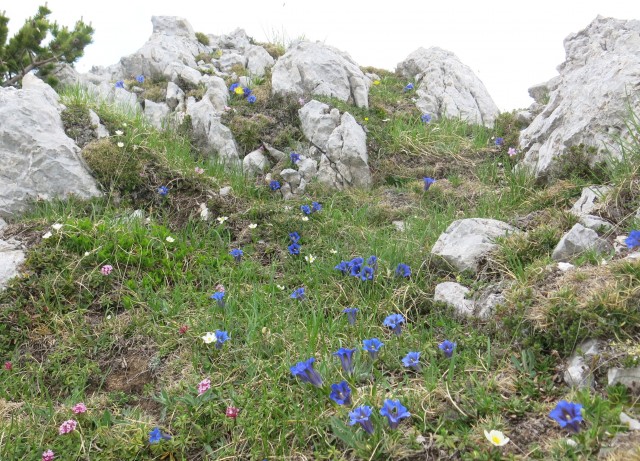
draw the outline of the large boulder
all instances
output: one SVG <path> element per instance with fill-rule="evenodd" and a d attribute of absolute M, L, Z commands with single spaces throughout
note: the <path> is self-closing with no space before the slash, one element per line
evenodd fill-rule
<path fill-rule="evenodd" d="M 402 62 L 396 68 L 405 78 L 416 81 L 417 87 L 416 93 L 417 97 L 416 106 L 422 112 L 437 117 L 460 118 L 468 122 L 492 127 L 499 111 L 484 85 L 468 66 L 462 63 L 455 54 L 437 47 L 426 48 L 420 48 L 412 53 Z"/>
<path fill-rule="evenodd" d="M 520 147 L 525 153 L 522 164 L 533 171 L 540 180 L 553 176 L 558 164 L 558 160 L 568 153 L 570 147 L 582 144 L 593 147 L 598 151 L 589 158 L 591 164 L 601 161 L 607 150 L 618 155 L 618 137 L 627 138 L 629 133 L 624 121 L 629 115 L 629 106 L 640 114 L 640 93 L 636 90 L 640 81 L 640 20 L 618 20 L 598 16 L 587 28 L 564 39 L 566 59 L 558 68 L 559 74 L 550 81 L 530 89 L 530 93 L 536 100 L 537 104 L 545 104 L 544 108 L 528 127 L 520 133 Z"/>
<path fill-rule="evenodd" d="M 221 123 L 220 114 L 206 93 L 202 100 L 197 102 L 192 97 L 188 100 L 186 113 L 190 116 L 194 134 L 200 141 L 205 150 L 211 151 L 221 162 L 231 166 L 240 166 L 240 160 L 233 135 L 229 129 Z"/>
<path fill-rule="evenodd" d="M 31 200 L 43 199 L 73 195 L 82 198 L 89 198 L 100 194 L 95 182 L 88 171 L 80 155 L 80 148 L 65 134 L 60 114 L 63 108 L 58 101 L 58 96 L 52 88 L 31 74 L 27 74 L 23 79 L 21 91 L 14 88 L 0 88 L 0 216 L 7 217 L 25 210 Z"/>
<path fill-rule="evenodd" d="M 370 80 L 364 74 L 349 55 L 334 48 L 318 42 L 312 42 L 302 41 L 293 46 L 276 62 L 272 72 L 272 90 L 274 94 L 292 94 L 298 96 L 308 94 L 335 97 L 343 101 L 351 101 L 358 107 L 368 107 L 368 95 Z"/>
<path fill-rule="evenodd" d="M 437 240 L 430 253 L 439 255 L 459 271 L 469 270 L 475 273 L 478 269 L 479 262 L 497 247 L 495 240 L 500 237 L 519 231 L 519 230 L 501 221 L 491 219 L 475 218 L 455 220 Z"/>

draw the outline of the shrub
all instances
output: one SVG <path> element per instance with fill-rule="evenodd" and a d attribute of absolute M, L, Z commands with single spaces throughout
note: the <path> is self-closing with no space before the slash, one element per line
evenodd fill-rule
<path fill-rule="evenodd" d="M 199 43 L 203 44 L 201 45 L 209 46 L 210 42 L 210 41 L 207 35 L 201 32 L 196 32 L 195 36 Z"/>

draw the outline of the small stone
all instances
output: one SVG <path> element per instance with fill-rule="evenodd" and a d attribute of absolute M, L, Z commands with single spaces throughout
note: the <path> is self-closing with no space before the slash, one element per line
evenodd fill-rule
<path fill-rule="evenodd" d="M 228 196 L 231 192 L 232 191 L 232 187 L 230 186 L 225 186 L 227 187 L 222 187 L 219 191 L 219 195 L 225 197 L 223 196 Z"/>
<path fill-rule="evenodd" d="M 405 222 L 403 221 L 393 221 L 392 223 L 398 232 L 405 232 L 406 228 Z"/>

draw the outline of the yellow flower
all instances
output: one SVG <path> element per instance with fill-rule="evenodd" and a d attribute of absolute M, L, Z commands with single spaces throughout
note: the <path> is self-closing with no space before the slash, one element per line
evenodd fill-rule
<path fill-rule="evenodd" d="M 492 430 L 488 433 L 485 429 L 484 433 L 485 437 L 489 440 L 489 442 L 495 446 L 503 446 L 511 440 L 500 431 Z"/>
<path fill-rule="evenodd" d="M 239 86 L 235 88 L 234 92 L 238 95 L 242 95 L 244 94 L 244 90 L 243 87 Z"/>
<path fill-rule="evenodd" d="M 370 119 L 367 117 L 365 117 L 364 120 L 366 122 Z"/>
<path fill-rule="evenodd" d="M 374 80 L 373 83 L 373 85 L 380 85 L 381 82 L 378 80 Z"/>

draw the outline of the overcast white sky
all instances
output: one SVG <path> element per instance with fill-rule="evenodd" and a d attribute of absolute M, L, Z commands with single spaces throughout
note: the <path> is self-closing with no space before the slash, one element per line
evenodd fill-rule
<path fill-rule="evenodd" d="M 79 70 L 86 71 L 93 65 L 109 65 L 140 48 L 152 33 L 151 15 L 174 15 L 186 18 L 197 31 L 219 35 L 240 27 L 258 41 L 280 38 L 292 39 L 302 35 L 311 40 L 320 40 L 347 52 L 362 66 L 372 66 L 392 70 L 410 53 L 419 47 L 437 46 L 453 52 L 479 76 L 501 111 L 527 107 L 532 102 L 527 93 L 528 87 L 547 80 L 557 74 L 555 67 L 564 60 L 563 40 L 569 34 L 583 29 L 598 15 L 623 19 L 640 19 L 640 0 L 607 0 L 453 1 L 403 0 L 390 2 L 378 0 L 242 0 L 238 1 L 192 0 L 83 0 L 47 0 L 54 20 L 71 27 L 80 16 L 95 27 L 94 40 L 77 66 Z M 45 2 L 33 0 L 0 0 L 0 10 L 5 10 L 10 20 L 10 31 L 14 31 Z"/>

